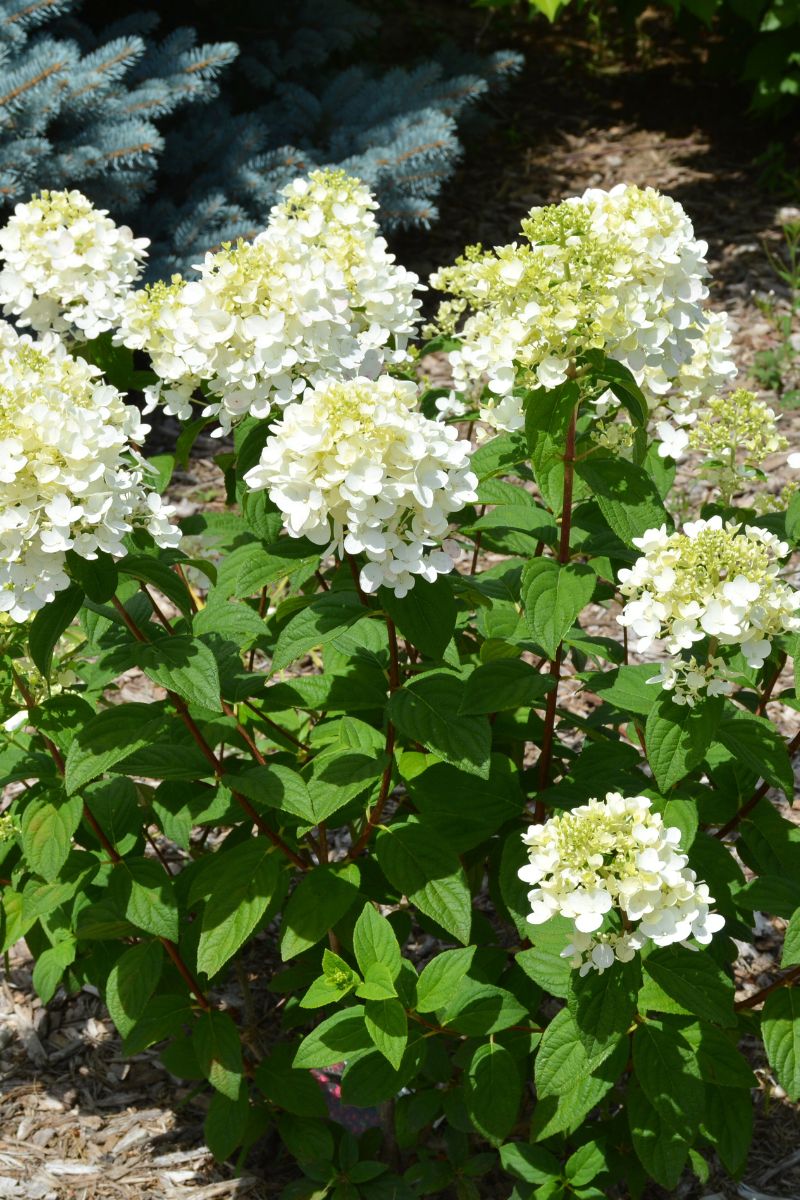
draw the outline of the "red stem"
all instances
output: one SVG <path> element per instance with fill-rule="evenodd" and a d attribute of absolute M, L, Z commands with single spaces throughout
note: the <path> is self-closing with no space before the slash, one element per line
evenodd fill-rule
<path fill-rule="evenodd" d="M 716 831 L 713 836 L 721 839 L 737 827 L 744 817 L 755 808 L 758 803 L 766 794 L 770 786 L 769 782 L 765 778 L 747 802 L 741 806 L 730 820 Z M 800 745 L 800 730 L 792 739 L 788 745 L 787 751 L 791 757 Z"/>
<path fill-rule="evenodd" d="M 756 1007 L 770 994 L 783 987 L 791 984 L 800 977 L 800 964 L 786 974 L 759 991 L 735 1004 L 735 1009 L 739 1011 Z"/>
<path fill-rule="evenodd" d="M 368 843 L 374 829 L 379 823 L 391 789 L 395 740 L 395 728 L 390 720 L 387 725 L 386 739 L 384 752 L 387 757 L 387 762 L 382 776 L 380 792 L 377 801 L 369 813 L 359 836 L 348 856 L 351 860 L 357 858 Z M 387 614 L 386 621 L 389 640 L 390 658 L 388 679 L 390 696 L 400 685 L 399 655 L 396 628 L 392 619 Z"/>

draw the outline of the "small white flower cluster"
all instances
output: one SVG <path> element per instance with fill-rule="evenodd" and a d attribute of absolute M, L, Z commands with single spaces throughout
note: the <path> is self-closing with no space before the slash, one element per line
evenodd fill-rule
<path fill-rule="evenodd" d="M 704 663 L 700 663 L 693 654 L 689 659 L 671 658 L 661 663 L 657 674 L 646 681 L 660 684 L 664 690 L 672 692 L 674 702 L 681 706 L 694 707 L 698 698 L 705 696 L 729 695 L 733 692 L 734 682 L 723 659 L 713 655 Z"/>
<path fill-rule="evenodd" d="M 778 431 L 779 415 L 752 392 L 741 388 L 729 393 L 712 396 L 691 413 L 692 422 L 674 429 L 668 422 L 658 422 L 657 431 L 662 440 L 658 455 L 680 460 L 688 450 L 703 456 L 705 469 L 720 477 L 719 481 L 727 499 L 751 470 L 760 468 L 768 456 L 788 447 L 788 441 Z"/>
<path fill-rule="evenodd" d="M 118 558 L 126 553 L 122 540 L 135 524 L 144 525 L 160 546 L 177 546 L 181 533 L 169 522 L 172 512 L 147 485 L 148 466 L 131 447 L 148 432 L 135 408 L 125 404 L 117 389 L 102 382 L 100 369 L 69 355 L 63 343 L 52 333 L 37 342 L 26 335 L 18 336 L 10 325 L 0 322 L 0 611 L 20 623 L 54 599 L 55 594 L 69 585 L 64 556 L 69 549 L 85 559 L 95 559 L 101 551 Z"/>
<path fill-rule="evenodd" d="M 649 530 L 633 542 L 643 553 L 631 567 L 619 571 L 620 592 L 628 600 L 617 620 L 638 637 L 637 650 L 663 649 L 676 659 L 707 637 L 722 646 L 738 646 L 750 667 L 761 668 L 770 650 L 772 636 L 800 628 L 800 593 L 779 578 L 780 563 L 789 553 L 789 547 L 766 529 L 723 521 L 720 516 L 685 524 L 682 532 L 668 534 L 665 526 Z M 673 676 L 667 667 L 663 682 L 670 684 L 676 698 L 700 694 L 700 669 L 687 673 L 678 665 Z M 702 668 L 708 694 L 725 694 L 726 688 L 713 681 L 722 678 Z"/>
<path fill-rule="evenodd" d="M 655 191 L 621 184 L 608 191 L 591 189 L 558 205 L 535 209 L 521 225 L 525 244 L 512 243 L 487 253 L 474 246 L 455 266 L 437 271 L 430 282 L 457 298 L 444 304 L 441 327 L 452 332 L 461 314 L 468 314 L 460 331 L 461 347 L 449 355 L 457 387 L 464 389 L 474 380 L 486 376 L 491 396 L 481 415 L 497 429 L 517 429 L 523 425 L 521 402 L 512 390 L 518 383 L 550 389 L 563 383 L 577 354 L 596 347 L 627 365 L 656 406 L 669 391 L 701 340 L 707 317 L 703 309 L 706 243 L 695 239 L 692 226 L 681 205 Z"/>
<path fill-rule="evenodd" d="M 724 917 L 709 911 L 713 900 L 705 883 L 699 882 L 685 855 L 679 852 L 680 830 L 665 826 L 660 814 L 652 811 L 650 799 L 642 796 L 628 797 L 609 792 L 603 800 L 591 799 L 588 803 L 532 826 L 523 837 L 531 861 L 519 870 L 520 879 L 534 886 L 528 897 L 532 909 L 527 921 L 538 926 L 558 914 L 573 922 L 574 934 L 562 953 L 583 976 L 593 969 L 601 973 L 617 960 L 627 962 L 649 941 L 658 946 L 687 943 L 690 937 L 705 945 L 724 924 Z M 603 929 L 613 913 L 619 919 L 619 928 Z"/>
<path fill-rule="evenodd" d="M 115 338 L 131 348 L 148 350 L 160 383 L 151 393 L 152 404 L 160 400 L 182 420 L 191 414 L 191 394 L 203 383 L 208 401 L 203 415 L 219 417 L 222 433 L 245 414 L 265 419 L 274 405 L 285 405 L 326 377 L 376 376 L 384 364 L 406 361 L 408 337 L 416 331 L 420 302 L 415 296 L 418 276 L 397 265 L 378 229 L 374 211 L 378 206 L 365 185 L 341 171 L 321 170 L 293 181 L 284 191 L 284 200 L 272 209 L 267 228 L 251 242 L 243 240 L 206 255 L 197 280 L 186 282 L 179 277 L 132 294 Z"/>
<path fill-rule="evenodd" d="M 5 316 L 13 316 L 19 325 L 42 333 L 53 331 L 87 341 L 117 325 L 123 301 L 142 272 L 149 238 L 135 238 L 128 226 L 117 226 L 104 210 L 96 209 L 82 193 L 75 191 L 43 191 L 24 204 L 17 204 L 14 214 L 0 231 L 0 256 L 5 262 L 0 274 L 0 298 Z"/>
<path fill-rule="evenodd" d="M 411 590 L 417 576 L 430 581 L 451 571 L 459 553 L 457 545 L 446 538 L 451 513 L 476 500 L 477 478 L 470 469 L 470 444 L 459 439 L 455 428 L 427 418 L 418 411 L 417 385 L 384 375 L 375 380 L 360 377 L 347 381 L 328 380 L 307 391 L 301 401 L 288 407 L 272 431 L 258 463 L 244 478 L 251 489 L 269 489 L 269 497 L 283 513 L 290 536 L 305 537 L 340 554 L 365 554 L 367 561 L 360 574 L 361 589 L 370 593 L 385 585 L 401 598 Z"/>

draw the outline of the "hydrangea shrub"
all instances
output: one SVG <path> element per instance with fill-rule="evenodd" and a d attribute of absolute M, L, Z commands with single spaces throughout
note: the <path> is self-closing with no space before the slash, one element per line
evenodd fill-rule
<path fill-rule="evenodd" d="M 288 187 L 261 235 L 209 254 L 196 281 L 137 284 L 146 246 L 74 194 L 45 193 L 19 208 L 1 236 L 0 288 L 8 317 L 0 339 L 0 785 L 0 948 L 27 938 L 41 1000 L 89 985 L 100 990 L 129 1055 L 157 1045 L 165 1068 L 211 1092 L 205 1136 L 217 1156 L 243 1162 L 258 1139 L 273 1135 L 282 1200 L 511 1196 L 514 1200 L 640 1196 L 651 1181 L 674 1190 L 684 1172 L 743 1174 L 759 1088 L 800 1097 L 800 842 L 789 810 L 793 796 L 800 596 L 793 561 L 800 539 L 800 500 L 793 485 L 772 490 L 769 467 L 790 448 L 772 408 L 730 382 L 735 373 L 724 315 L 708 310 L 704 249 L 681 207 L 657 193 L 624 186 L 530 213 L 518 242 L 486 253 L 477 247 L 435 277 L 450 293 L 431 344 L 450 353 L 454 389 L 427 388 L 419 348 L 419 282 L 387 252 L 365 187 L 336 171 Z M 162 496 L 201 428 L 218 433 L 226 503 L 181 520 Z M 785 938 L 768 980 L 737 987 L 737 957 L 766 915 Z M 143 457 L 146 428 L 131 391 L 186 421 L 175 456 Z M 322 1090 L 324 1076 L 359 1115 L 357 1135 Z M 131 671 L 149 680 L 145 701 L 128 701 L 119 681 Z M 241 997 L 255 974 L 271 999 Z"/>

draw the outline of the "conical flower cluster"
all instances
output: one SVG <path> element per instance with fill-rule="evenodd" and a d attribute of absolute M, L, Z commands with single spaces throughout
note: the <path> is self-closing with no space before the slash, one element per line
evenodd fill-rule
<path fill-rule="evenodd" d="M 705 945 L 724 924 L 724 918 L 709 910 L 713 900 L 705 883 L 700 882 L 679 849 L 680 830 L 665 826 L 661 815 L 653 811 L 648 797 L 608 793 L 604 800 L 592 799 L 586 804 L 530 827 L 523 837 L 531 861 L 518 872 L 522 880 L 533 885 L 528 897 L 532 909 L 527 921 L 538 926 L 558 914 L 573 922 L 574 934 L 562 953 L 582 975 L 594 969 L 602 972 L 616 961 L 629 961 L 648 941 L 661 946 L 693 940 Z"/>

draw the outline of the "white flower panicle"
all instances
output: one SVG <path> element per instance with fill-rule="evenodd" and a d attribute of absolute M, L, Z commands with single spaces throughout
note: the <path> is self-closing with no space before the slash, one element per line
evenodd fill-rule
<path fill-rule="evenodd" d="M 96 209 L 82 193 L 75 191 L 43 191 L 24 204 L 17 204 L 13 215 L 0 231 L 0 256 L 5 261 L 0 274 L 0 298 L 5 316 L 13 316 L 19 325 L 42 333 L 52 331 L 88 341 L 117 325 L 123 301 L 142 272 L 149 238 L 136 238 L 128 226 L 117 226 L 104 209 Z"/>
<path fill-rule="evenodd" d="M 707 319 L 701 305 L 706 297 L 706 244 L 696 239 L 691 223 L 679 203 L 653 190 L 620 184 L 607 192 L 596 188 L 556 205 L 534 209 L 522 225 L 523 243 L 512 243 L 487 253 L 475 246 L 454 266 L 434 273 L 431 284 L 457 298 L 444 303 L 442 327 L 452 331 L 462 313 L 466 318 L 458 335 L 463 345 L 450 355 L 456 386 L 463 388 L 485 376 L 493 398 L 485 404 L 483 418 L 499 429 L 520 429 L 523 419 L 520 400 L 512 393 L 517 383 L 551 389 L 563 382 L 576 355 L 595 347 L 627 365 L 657 406 L 692 355 Z"/>
<path fill-rule="evenodd" d="M 649 798 L 608 793 L 604 800 L 592 799 L 586 804 L 532 826 L 523 837 L 531 861 L 519 870 L 520 879 L 533 885 L 528 897 L 532 909 L 527 921 L 538 926 L 558 914 L 573 922 L 574 934 L 562 953 L 583 976 L 593 969 L 601 972 L 617 961 L 628 961 L 649 941 L 658 946 L 695 941 L 705 945 L 724 924 L 724 918 L 709 910 L 713 900 L 705 883 L 700 882 L 679 849 L 680 830 L 665 826 L 660 814 L 652 810 Z"/>
<path fill-rule="evenodd" d="M 54 333 L 37 342 L 26 335 L 18 336 L 9 324 L 0 324 L 0 612 L 21 623 L 69 585 L 64 558 L 69 549 L 85 559 L 95 559 L 101 551 L 118 558 L 126 553 L 122 540 L 135 524 L 146 527 L 160 546 L 176 546 L 181 534 L 169 521 L 172 512 L 147 485 L 148 465 L 130 447 L 148 432 L 135 408 L 125 404 L 117 389 L 102 382 L 100 370 L 79 358 L 72 358 Z"/>
<path fill-rule="evenodd" d="M 289 534 L 348 554 L 365 554 L 367 561 L 360 574 L 360 586 L 369 593 L 384 585 L 401 598 L 413 587 L 417 576 L 432 582 L 438 575 L 450 572 L 459 553 L 457 545 L 446 538 L 451 513 L 476 500 L 477 478 L 470 469 L 470 443 L 459 440 L 456 428 L 428 419 L 419 410 L 416 384 L 383 376 L 374 381 L 361 376 L 349 381 L 328 380 L 307 391 L 301 401 L 290 406 L 274 426 L 259 463 L 244 476 L 250 489 L 268 489 L 270 498 L 283 512 Z"/>
<path fill-rule="evenodd" d="M 779 578 L 782 560 L 789 554 L 789 547 L 766 529 L 723 521 L 720 516 L 685 524 L 683 531 L 668 534 L 665 526 L 648 531 L 633 543 L 643 552 L 631 568 L 623 568 L 618 575 L 621 594 L 628 599 L 617 621 L 638 636 L 637 651 L 662 650 L 677 658 L 707 637 L 720 646 L 738 646 L 750 666 L 760 669 L 769 653 L 773 636 L 800 628 L 800 593 Z M 679 696 L 683 691 L 680 667 L 675 675 L 664 675 Z M 698 695 L 699 683 L 694 677 L 688 693 Z M 725 691 L 721 687 L 707 686 L 708 694 Z M 706 673 L 707 685 L 716 677 Z"/>
<path fill-rule="evenodd" d="M 730 393 L 713 396 L 692 413 L 692 423 L 674 429 L 666 422 L 658 424 L 657 430 L 663 441 L 658 453 L 663 457 L 682 458 L 687 451 L 702 455 L 706 470 L 718 475 L 726 493 L 730 494 L 748 471 L 760 468 L 769 455 L 787 448 L 789 443 L 778 431 L 779 415 L 752 392 L 745 389 L 738 389 Z"/>
<path fill-rule="evenodd" d="M 406 361 L 408 337 L 416 331 L 420 302 L 415 296 L 419 278 L 397 264 L 378 228 L 374 213 L 377 204 L 364 184 L 341 171 L 321 170 L 293 181 L 283 192 L 284 200 L 272 209 L 267 228 L 251 242 L 241 240 L 205 257 L 196 281 L 173 280 L 135 293 L 128 302 L 116 340 L 128 346 L 148 350 L 161 383 L 152 393 L 152 402 L 164 399 L 170 410 L 185 418 L 193 391 L 203 383 L 208 394 L 205 415 L 217 416 L 223 433 L 243 414 L 265 419 L 274 405 L 285 405 L 323 378 L 378 374 L 383 365 Z"/>

